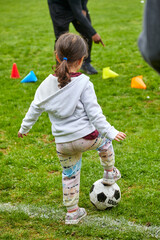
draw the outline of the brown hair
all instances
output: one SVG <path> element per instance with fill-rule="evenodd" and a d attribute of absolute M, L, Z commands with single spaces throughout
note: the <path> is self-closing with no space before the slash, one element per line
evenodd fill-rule
<path fill-rule="evenodd" d="M 66 33 L 66 34 L 61 35 L 58 39 L 56 43 L 55 50 L 60 62 L 56 67 L 55 73 L 58 78 L 59 86 L 61 89 L 71 81 L 69 71 L 70 66 L 72 66 L 76 61 L 81 59 L 83 57 L 87 57 L 88 51 L 87 45 L 84 39 L 78 35 L 70 33 Z"/>

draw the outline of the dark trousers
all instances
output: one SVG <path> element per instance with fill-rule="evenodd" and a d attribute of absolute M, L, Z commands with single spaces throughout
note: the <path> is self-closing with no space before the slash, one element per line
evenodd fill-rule
<path fill-rule="evenodd" d="M 70 22 L 67 20 L 66 22 L 64 18 L 63 17 L 63 22 L 61 25 L 61 18 L 58 22 L 57 20 L 58 20 L 57 18 L 55 22 L 55 15 L 54 8 L 52 4 L 49 4 L 49 8 L 50 14 L 52 21 L 54 29 L 55 36 L 56 38 L 56 42 L 60 35 L 61 35 L 67 32 L 69 32 L 69 26 Z M 91 54 L 92 42 L 92 38 L 87 35 L 85 30 L 84 27 L 81 26 L 76 19 L 75 19 L 71 21 L 77 32 L 79 32 L 81 36 L 85 39 L 88 45 L 88 57 L 84 61 L 88 63 L 91 62 Z M 87 13 L 87 19 L 91 22 L 90 16 L 88 12 Z M 59 22 L 58 24 L 56 23 Z"/>

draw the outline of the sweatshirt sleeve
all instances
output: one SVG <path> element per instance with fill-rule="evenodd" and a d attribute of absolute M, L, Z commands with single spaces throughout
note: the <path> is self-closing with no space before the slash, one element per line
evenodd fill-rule
<path fill-rule="evenodd" d="M 89 119 L 102 136 L 103 136 L 112 140 L 115 138 L 119 131 L 117 131 L 113 126 L 112 127 L 108 121 L 107 123 L 106 117 L 103 115 L 102 110 L 99 104 L 98 104 L 96 95 L 94 89 L 93 85 L 90 81 L 89 83 L 83 92 L 81 96 L 81 100 L 83 104 L 86 111 L 87 115 Z"/>
<path fill-rule="evenodd" d="M 79 21 L 79 22 L 83 27 L 89 37 L 92 37 L 95 33 L 96 35 L 96 32 L 94 28 L 92 26 L 88 19 L 83 15 L 82 10 L 82 5 L 81 0 L 68 0 L 68 2 L 73 14 L 77 21 Z"/>
<path fill-rule="evenodd" d="M 87 6 L 87 4 L 88 0 L 82 0 L 84 1 L 81 0 L 82 8 L 83 10 L 88 11 Z"/>
<path fill-rule="evenodd" d="M 19 131 L 20 133 L 24 134 L 28 133 L 30 129 L 31 129 L 35 122 L 36 122 L 43 111 L 43 110 L 33 103 L 35 102 L 33 101 L 30 106 L 28 111 L 25 116 L 25 117 L 22 122 L 21 127 Z"/>

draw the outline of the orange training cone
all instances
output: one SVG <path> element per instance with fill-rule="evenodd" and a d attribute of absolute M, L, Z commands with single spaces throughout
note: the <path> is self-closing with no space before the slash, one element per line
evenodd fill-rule
<path fill-rule="evenodd" d="M 131 81 L 131 87 L 133 88 L 146 89 L 146 86 L 142 79 L 144 77 L 141 75 L 139 76 L 133 77 Z"/>
<path fill-rule="evenodd" d="M 20 78 L 20 77 L 17 67 L 16 63 L 13 63 L 12 71 L 11 74 L 11 78 Z"/>

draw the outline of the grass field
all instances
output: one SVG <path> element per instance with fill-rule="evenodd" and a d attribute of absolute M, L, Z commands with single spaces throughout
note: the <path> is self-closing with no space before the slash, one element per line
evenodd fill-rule
<path fill-rule="evenodd" d="M 83 163 L 81 177 L 80 205 L 86 208 L 88 214 L 85 220 L 77 226 L 64 226 L 65 209 L 62 204 L 61 167 L 56 155 L 54 139 L 51 133 L 51 128 L 47 113 L 41 116 L 26 138 L 18 139 L 17 134 L 24 116 L 33 98 L 35 91 L 39 85 L 52 71 L 52 65 L 56 63 L 53 54 L 54 37 L 52 24 L 48 10 L 47 1 L 37 0 L 13 0 L 0 1 L 0 30 L 1 34 L 0 43 L 1 48 L 0 63 L 1 98 L 0 119 L 1 129 L 0 154 L 1 158 L 0 177 L 0 239 L 7 240 L 14 240 L 29 239 L 38 240 L 84 239 L 88 240 L 101 239 L 109 240 L 124 239 L 133 240 L 160 239 L 160 140 L 160 77 L 143 61 L 137 46 L 137 40 L 142 27 L 142 19 L 144 4 L 137 0 L 103 0 L 99 1 L 93 0 L 88 4 L 92 18 L 93 25 L 102 38 L 106 45 L 105 49 L 100 45 L 93 44 L 92 57 L 92 64 L 99 70 L 99 75 L 91 76 L 91 80 L 94 84 L 98 100 L 109 122 L 119 130 L 127 133 L 127 139 L 121 143 L 113 142 L 116 156 L 116 165 L 122 174 L 122 178 L 118 183 L 121 189 L 122 197 L 120 204 L 115 208 L 105 211 L 97 211 L 89 201 L 89 191 L 93 182 L 102 177 L 103 170 L 96 152 L 88 152 L 83 154 Z M 143 74 L 143 80 L 147 86 L 146 90 L 130 88 L 131 78 Z M 120 75 L 115 79 L 102 80 L 102 69 L 108 66 Z M 36 83 L 23 84 L 19 83 L 32 69 L 38 78 Z M 18 79 L 10 79 L 12 65 L 15 61 L 22 78 Z M 70 31 L 75 32 L 71 25 Z"/>

